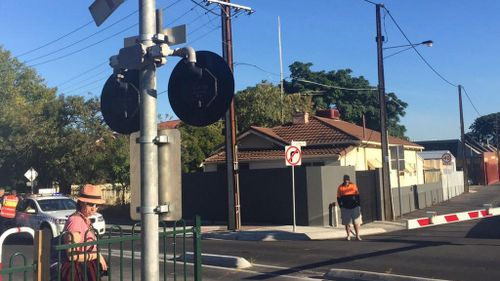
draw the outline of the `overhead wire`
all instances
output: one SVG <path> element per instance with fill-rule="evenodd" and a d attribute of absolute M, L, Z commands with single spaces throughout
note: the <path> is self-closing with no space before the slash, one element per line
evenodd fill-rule
<path fill-rule="evenodd" d="M 105 31 L 119 23 L 131 16 L 137 13 L 137 10 L 120 19 L 116 21 L 110 25 L 104 28 L 100 29 L 96 32 L 92 34 L 74 42 L 49 53 L 33 58 L 24 62 L 24 63 L 28 64 L 32 62 L 48 56 L 52 55 L 76 45 L 82 42 L 95 36 L 96 35 Z M 137 25 L 139 24 L 134 24 Z"/>
<path fill-rule="evenodd" d="M 106 61 L 99 64 L 85 71 L 80 73 L 56 86 L 59 87 L 60 87 L 70 82 L 71 82 L 85 74 L 89 73 L 94 70 L 97 69 L 102 66 L 109 63 L 107 60 Z M 179 17 L 170 22 L 169 24 L 171 24 L 178 20 L 187 14 L 193 9 L 196 7 L 194 5 L 193 8 L 189 9 L 189 10 Z M 163 9 L 164 10 L 169 8 L 180 2 L 181 2 L 181 0 L 177 0 L 177 1 L 161 9 Z"/>
<path fill-rule="evenodd" d="M 34 52 L 45 47 L 52 45 L 52 44 L 61 40 L 72 34 L 77 32 L 84 28 L 93 23 L 93 21 L 90 21 L 86 23 L 67 33 L 58 38 L 55 39 L 47 43 L 35 48 L 25 52 L 18 55 L 16 56 L 19 58 L 26 55 Z"/>
<path fill-rule="evenodd" d="M 93 81 L 79 87 L 78 88 L 66 91 L 61 91 L 66 94 L 72 93 L 85 88 L 89 86 L 102 81 L 108 78 L 108 76 L 105 76 Z M 94 78 L 93 76 L 92 78 Z"/>
<path fill-rule="evenodd" d="M 384 5 L 383 7 L 387 12 L 387 13 L 403 36 L 406 40 L 411 46 L 412 48 L 418 55 L 427 66 L 439 77 L 445 82 L 450 85 L 454 87 L 458 87 L 457 85 L 451 82 L 447 79 L 434 68 L 421 54 L 414 45 L 409 39 L 390 12 Z"/>
<path fill-rule="evenodd" d="M 415 47 L 415 44 L 412 43 L 402 29 L 398 23 L 387 8 L 383 6 L 384 9 L 392 20 L 393 22 L 406 40 L 410 45 L 410 46 L 418 55 L 425 64 L 440 78 L 445 82 L 450 85 L 454 87 L 462 87 L 464 90 L 469 101 L 478 115 L 481 116 L 481 115 L 470 98 L 465 89 L 463 86 L 455 84 L 451 82 L 447 79 L 432 66 L 422 55 Z"/>
<path fill-rule="evenodd" d="M 300 78 L 296 78 L 297 81 L 302 82 L 313 84 L 329 88 L 344 90 L 353 91 L 377 91 L 378 89 L 374 87 L 364 88 L 349 88 L 331 85 L 328 85 Z"/>
<path fill-rule="evenodd" d="M 78 82 L 71 85 L 66 88 L 66 93 L 75 91 L 77 89 L 73 89 L 76 87 L 80 87 L 78 89 L 83 88 L 80 85 L 92 79 L 96 79 L 94 78 L 104 73 L 109 72 L 109 70 L 110 69 L 106 68 L 101 71 L 92 75 L 92 76 L 82 80 L 78 81 Z M 87 83 L 86 85 L 88 85 Z"/>
<path fill-rule="evenodd" d="M 66 54 L 62 56 L 51 59 L 34 64 L 30 65 L 30 67 L 33 67 L 53 62 L 62 59 L 80 52 L 90 48 L 119 35 L 129 30 L 138 25 L 136 22 L 135 24 L 134 24 L 107 37 L 94 43 L 88 45 L 84 47 L 74 51 Z"/>
<path fill-rule="evenodd" d="M 102 63 L 101 63 L 89 69 L 84 71 L 84 72 L 78 74 L 73 77 L 68 79 L 61 83 L 56 86 L 59 87 L 60 87 L 80 77 L 85 74 L 89 73 L 94 70 L 95 70 L 104 65 L 108 63 L 107 61 Z"/>
<path fill-rule="evenodd" d="M 465 93 L 467 98 L 471 104 L 475 111 L 478 115 L 478 116 L 482 116 L 475 106 L 470 97 L 468 93 L 467 92 L 467 91 L 463 85 L 460 85 L 460 87 L 464 90 L 464 94 Z"/>

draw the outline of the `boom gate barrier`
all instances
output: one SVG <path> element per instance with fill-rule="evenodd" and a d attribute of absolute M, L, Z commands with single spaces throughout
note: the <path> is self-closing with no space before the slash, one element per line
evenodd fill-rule
<path fill-rule="evenodd" d="M 9 260 L 9 268 L 4 268 L 2 253 L 3 255 L 3 244 L 7 237 L 13 234 L 22 233 L 29 233 L 34 239 L 34 229 L 27 227 L 16 227 L 14 228 L 10 228 L 3 232 L 0 236 L 0 268 L 1 272 L 0 277 L 0 281 L 3 281 L 3 274 L 9 274 L 9 280 L 13 279 L 12 278 L 12 274 L 15 272 L 23 272 L 24 280 L 28 279 L 27 278 L 27 272 L 35 270 L 34 264 L 28 265 L 26 261 L 26 256 L 18 252 L 14 253 Z M 13 262 L 16 256 L 20 256 L 23 260 L 23 266 L 17 267 L 12 267 Z"/>

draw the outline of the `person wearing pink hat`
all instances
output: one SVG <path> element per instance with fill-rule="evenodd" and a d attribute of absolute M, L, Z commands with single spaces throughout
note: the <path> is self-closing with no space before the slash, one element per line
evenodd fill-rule
<path fill-rule="evenodd" d="M 97 240 L 95 232 L 92 230 L 92 226 L 89 217 L 96 213 L 99 206 L 106 202 L 102 198 L 102 191 L 97 185 L 86 184 L 81 189 L 77 198 L 77 210 L 68 219 L 64 227 L 63 233 L 65 243 L 69 244 L 93 241 Z M 87 280 L 91 281 L 100 280 L 97 259 L 99 258 L 100 273 L 107 272 L 107 263 L 103 256 L 97 254 L 97 246 L 89 246 L 72 248 L 67 250 L 67 260 L 62 264 L 61 271 L 62 280 L 67 280 L 82 281 Z"/>

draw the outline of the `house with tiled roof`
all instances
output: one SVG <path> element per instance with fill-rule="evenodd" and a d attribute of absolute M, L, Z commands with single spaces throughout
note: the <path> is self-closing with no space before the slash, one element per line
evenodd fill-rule
<path fill-rule="evenodd" d="M 309 117 L 308 113 L 299 113 L 294 115 L 292 123 L 271 128 L 258 127 L 254 126 L 239 135 L 237 139 L 239 169 L 258 169 L 285 168 L 285 146 L 290 145 L 292 141 L 306 141 L 306 146 L 302 148 L 302 166 L 323 166 L 327 165 L 340 166 L 354 166 L 356 171 L 371 170 L 382 167 L 381 154 L 381 134 L 376 131 L 341 120 L 336 109 L 317 111 L 315 116 Z M 391 186 L 397 186 L 398 174 L 400 175 L 400 186 L 423 183 L 423 159 L 416 154 L 423 150 L 422 146 L 406 140 L 394 137 L 389 137 L 389 144 L 391 163 Z M 221 148 L 204 160 L 204 171 L 211 172 L 225 169 L 225 150 Z M 397 167 L 399 162 L 399 174 Z"/>

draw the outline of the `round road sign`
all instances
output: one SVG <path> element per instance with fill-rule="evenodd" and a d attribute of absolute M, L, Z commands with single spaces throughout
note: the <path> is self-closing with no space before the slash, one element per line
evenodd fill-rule
<path fill-rule="evenodd" d="M 301 147 L 293 146 L 287 146 L 285 152 L 285 156 L 287 165 L 292 166 L 297 166 L 301 165 L 302 152 L 300 148 Z"/>
<path fill-rule="evenodd" d="M 448 164 L 451 163 L 452 159 L 452 155 L 449 153 L 444 153 L 441 158 L 444 164 Z"/>

